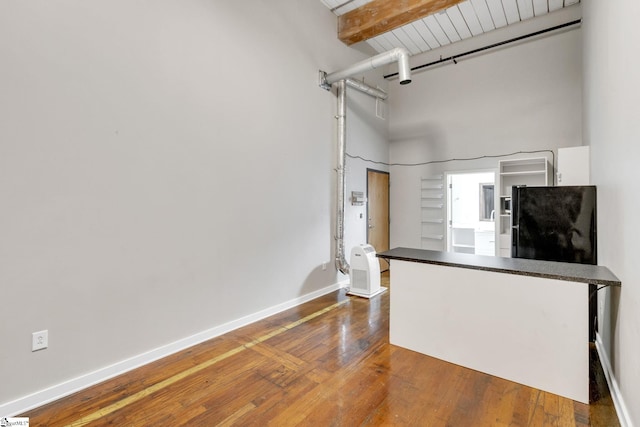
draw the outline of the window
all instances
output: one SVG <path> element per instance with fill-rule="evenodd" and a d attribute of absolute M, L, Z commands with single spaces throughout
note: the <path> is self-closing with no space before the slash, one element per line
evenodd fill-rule
<path fill-rule="evenodd" d="M 493 221 L 495 212 L 494 211 L 494 183 L 480 183 L 479 188 L 480 188 L 479 203 L 479 221 Z"/>

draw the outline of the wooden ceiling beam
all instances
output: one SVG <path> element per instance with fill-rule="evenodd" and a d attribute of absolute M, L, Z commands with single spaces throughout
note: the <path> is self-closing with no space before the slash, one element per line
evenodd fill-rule
<path fill-rule="evenodd" d="M 375 0 L 338 17 L 338 37 L 344 44 L 351 45 L 397 28 L 445 9 L 463 1 L 463 0 Z"/>

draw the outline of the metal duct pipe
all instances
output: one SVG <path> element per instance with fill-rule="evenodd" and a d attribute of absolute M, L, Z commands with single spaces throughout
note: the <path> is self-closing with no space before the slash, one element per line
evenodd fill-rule
<path fill-rule="evenodd" d="M 337 167 L 336 236 L 336 257 L 335 261 L 337 270 L 346 275 L 350 272 L 350 267 L 346 259 L 344 240 L 346 185 L 345 171 L 346 155 L 346 90 L 347 84 L 370 95 L 383 99 L 387 99 L 387 94 L 379 89 L 373 88 L 365 84 L 349 78 L 355 74 L 381 67 L 392 62 L 398 61 L 400 85 L 411 83 L 410 68 L 408 60 L 409 54 L 407 50 L 402 48 L 396 48 L 355 64 L 344 70 L 328 74 L 319 70 L 320 86 L 329 91 L 333 83 L 337 83 L 337 95 L 338 101 L 336 118 L 338 133 Z"/>
<path fill-rule="evenodd" d="M 387 93 L 377 88 L 374 88 L 364 83 L 357 80 L 348 77 L 345 81 L 348 86 L 360 91 L 373 97 L 381 99 L 385 101 L 388 97 Z"/>
<path fill-rule="evenodd" d="M 349 274 L 350 267 L 346 259 L 344 240 L 345 205 L 346 183 L 345 174 L 346 152 L 346 85 L 345 80 L 340 80 L 337 84 L 337 143 L 338 147 L 337 154 L 337 195 L 336 208 L 337 212 L 336 219 L 336 257 L 335 262 L 337 270 L 346 275 Z"/>
<path fill-rule="evenodd" d="M 349 67 L 344 70 L 328 74 L 325 79 L 327 84 L 329 85 L 352 76 L 359 73 L 375 69 L 393 62 L 398 62 L 400 84 L 407 84 L 411 82 L 411 71 L 408 59 L 410 55 L 406 49 L 402 48 L 396 48 L 359 62 Z"/>
<path fill-rule="evenodd" d="M 344 232 L 346 192 L 346 179 L 345 175 L 346 155 L 346 99 L 347 85 L 371 96 L 382 99 L 387 99 L 388 95 L 383 91 L 351 78 L 347 78 L 339 81 L 336 85 L 337 87 L 337 144 L 338 148 L 337 153 L 337 174 L 336 229 L 336 254 L 335 263 L 337 270 L 346 275 L 349 274 L 350 267 L 346 259 L 346 254 L 344 242 Z"/>

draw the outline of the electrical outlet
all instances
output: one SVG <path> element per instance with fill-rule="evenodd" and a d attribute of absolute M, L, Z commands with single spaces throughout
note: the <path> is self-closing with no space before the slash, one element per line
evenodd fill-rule
<path fill-rule="evenodd" d="M 48 330 L 44 330 L 42 331 L 32 333 L 32 352 L 48 348 Z"/>
<path fill-rule="evenodd" d="M 323 271 L 327 270 L 327 262 L 323 263 L 322 264 L 322 269 Z"/>

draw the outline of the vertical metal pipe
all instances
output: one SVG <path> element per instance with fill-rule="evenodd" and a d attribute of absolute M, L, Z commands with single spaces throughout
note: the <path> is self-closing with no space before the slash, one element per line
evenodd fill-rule
<path fill-rule="evenodd" d="M 347 84 L 346 79 L 355 74 L 380 67 L 395 61 L 398 62 L 401 84 L 411 83 L 410 70 L 408 61 L 409 53 L 405 48 L 396 48 L 359 62 L 344 70 L 328 74 L 322 71 L 319 72 L 320 80 L 320 87 L 330 90 L 332 84 L 337 83 L 337 121 L 338 134 L 337 165 L 336 169 L 337 173 L 336 229 L 335 237 L 336 243 L 335 248 L 336 256 L 335 261 L 337 270 L 344 274 L 349 274 L 350 267 L 346 259 L 344 239 L 346 180 L 345 174 L 346 152 L 346 90 Z M 355 81 L 349 81 L 351 86 L 370 95 L 386 99 L 386 93 Z"/>
<path fill-rule="evenodd" d="M 337 82 L 337 140 L 337 179 L 336 234 L 335 238 L 336 242 L 336 268 L 343 274 L 349 274 L 349 265 L 346 260 L 344 240 L 345 203 L 346 185 L 345 173 L 346 153 L 346 84 L 344 79 Z"/>
<path fill-rule="evenodd" d="M 409 58 L 408 54 L 398 54 L 399 79 L 399 84 L 404 85 L 411 83 L 411 70 L 408 59 Z"/>

